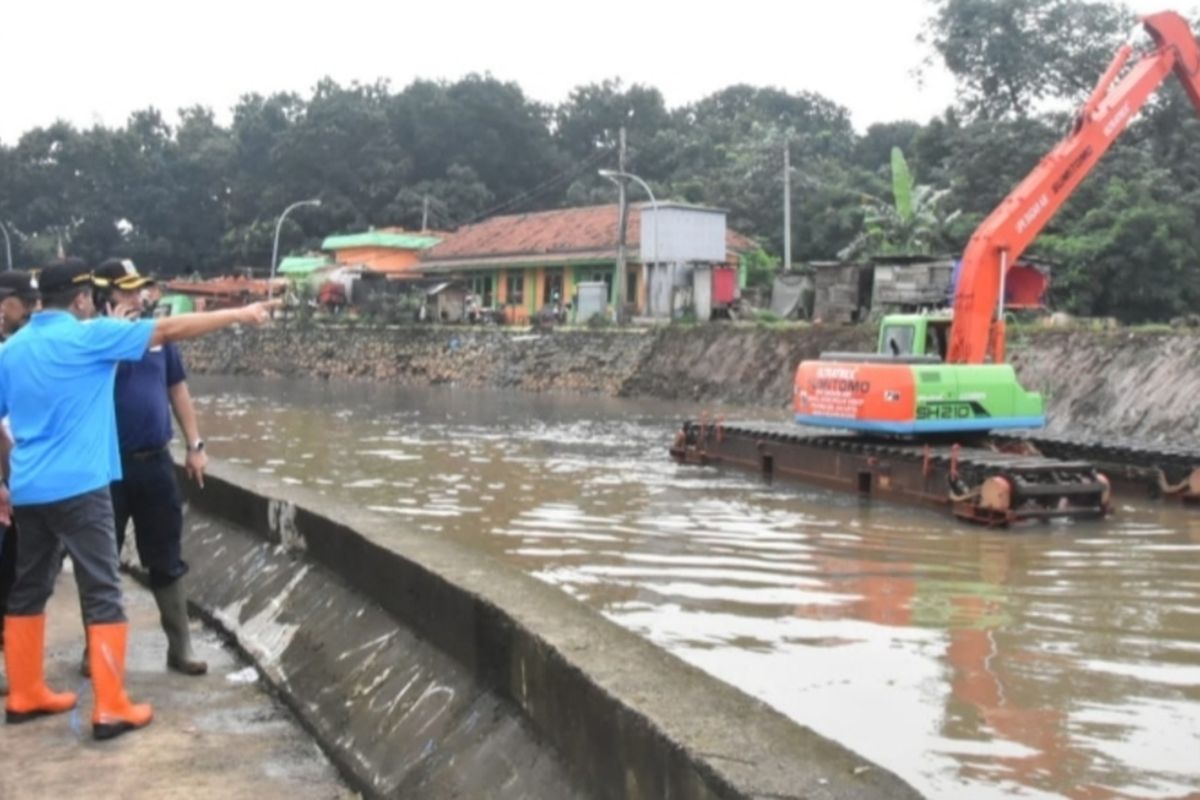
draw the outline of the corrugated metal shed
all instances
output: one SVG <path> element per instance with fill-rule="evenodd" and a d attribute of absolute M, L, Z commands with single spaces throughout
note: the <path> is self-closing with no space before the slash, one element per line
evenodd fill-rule
<path fill-rule="evenodd" d="M 656 209 L 646 204 L 640 205 L 640 252 L 645 263 L 723 263 L 727 256 L 726 214 L 723 210 L 675 203 L 660 203 Z"/>

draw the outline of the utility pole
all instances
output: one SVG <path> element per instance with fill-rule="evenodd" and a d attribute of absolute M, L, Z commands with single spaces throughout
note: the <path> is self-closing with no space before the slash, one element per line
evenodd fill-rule
<path fill-rule="evenodd" d="M 11 243 L 7 228 L 4 222 L 0 220 L 0 233 L 3 233 L 5 243 L 6 263 L 8 272 L 12 270 L 12 254 Z"/>
<path fill-rule="evenodd" d="M 790 272 L 792 264 L 791 212 L 790 169 L 790 142 L 785 139 L 784 148 L 784 207 L 784 259 L 783 268 L 785 272 Z"/>
<path fill-rule="evenodd" d="M 423 198 L 423 210 L 421 232 L 425 233 L 428 229 L 429 199 L 428 194 Z"/>
<path fill-rule="evenodd" d="M 614 278 L 615 306 L 615 320 L 617 324 L 623 323 L 623 313 L 624 289 L 626 266 L 626 247 L 625 243 L 627 228 L 627 218 L 628 210 L 627 205 L 626 178 L 622 177 L 618 184 L 619 190 L 619 215 L 616 274 Z M 623 174 L 626 172 L 626 128 L 622 126 L 619 132 L 619 166 L 618 171 Z"/>

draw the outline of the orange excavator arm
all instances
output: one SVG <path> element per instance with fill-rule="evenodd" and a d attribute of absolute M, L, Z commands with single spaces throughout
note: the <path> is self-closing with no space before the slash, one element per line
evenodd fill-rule
<path fill-rule="evenodd" d="M 948 362 L 970 364 L 1004 361 L 1005 333 L 1003 315 L 1004 277 L 1008 271 L 1173 69 L 1195 107 L 1200 113 L 1200 50 L 1186 21 L 1174 12 L 1161 13 L 1141 18 L 1156 47 L 1139 59 L 1114 86 L 1114 81 L 1134 53 L 1130 44 L 1123 45 L 1085 103 L 1069 133 L 979 226 L 966 247 L 955 295 Z"/>

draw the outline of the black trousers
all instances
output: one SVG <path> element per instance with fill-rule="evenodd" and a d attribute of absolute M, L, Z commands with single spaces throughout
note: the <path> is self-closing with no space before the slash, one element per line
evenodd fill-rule
<path fill-rule="evenodd" d="M 11 525 L 0 531 L 0 648 L 3 648 L 3 616 L 7 613 L 9 592 L 15 582 L 17 562 L 17 533 L 15 525 Z"/>
<path fill-rule="evenodd" d="M 123 480 L 110 484 L 118 554 L 123 546 L 127 525 L 132 518 L 139 559 L 148 572 L 151 586 L 156 588 L 168 586 L 188 571 L 188 566 L 182 559 L 181 539 L 182 533 L 182 502 L 175 476 L 174 463 L 167 449 L 139 455 L 122 454 Z"/>

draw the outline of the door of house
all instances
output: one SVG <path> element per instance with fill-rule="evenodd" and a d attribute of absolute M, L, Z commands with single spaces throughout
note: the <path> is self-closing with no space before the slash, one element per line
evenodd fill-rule
<path fill-rule="evenodd" d="M 511 270 L 507 272 L 506 281 L 506 305 L 524 305 L 525 299 L 524 287 L 525 281 L 523 272 L 519 270 Z"/>
<path fill-rule="evenodd" d="M 542 302 L 543 306 L 552 305 L 560 305 L 564 302 L 563 293 L 563 273 L 561 269 L 545 270 Z"/>

